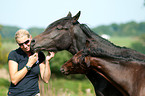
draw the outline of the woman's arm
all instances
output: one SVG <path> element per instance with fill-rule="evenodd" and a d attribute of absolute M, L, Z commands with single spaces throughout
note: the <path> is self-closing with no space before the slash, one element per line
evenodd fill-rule
<path fill-rule="evenodd" d="M 50 79 L 51 73 L 49 62 L 50 59 L 54 57 L 55 53 L 53 52 L 48 52 L 51 54 L 48 56 L 46 56 L 46 60 L 45 63 L 43 62 L 39 65 L 40 67 L 40 72 L 42 80 L 46 83 L 48 83 L 49 79 Z"/>
<path fill-rule="evenodd" d="M 9 68 L 9 72 L 11 81 L 15 86 L 23 77 L 24 79 L 24 77 L 27 73 L 28 71 L 26 67 L 25 67 L 18 71 L 18 63 L 12 60 L 9 60 L 8 62 Z M 27 64 L 25 65 L 32 67 L 34 63 L 38 60 L 38 53 L 33 54 L 35 55 L 30 56 Z"/>

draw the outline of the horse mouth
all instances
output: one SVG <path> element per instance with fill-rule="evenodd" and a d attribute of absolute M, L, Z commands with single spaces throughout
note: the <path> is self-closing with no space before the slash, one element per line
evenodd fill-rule
<path fill-rule="evenodd" d="M 36 48 L 31 50 L 35 52 L 43 51 L 47 51 L 56 52 L 58 50 L 55 48 Z"/>

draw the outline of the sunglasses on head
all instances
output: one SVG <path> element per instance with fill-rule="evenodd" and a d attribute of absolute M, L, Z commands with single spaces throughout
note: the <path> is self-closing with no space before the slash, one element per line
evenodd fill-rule
<path fill-rule="evenodd" d="M 26 44 L 28 44 L 30 40 L 28 40 L 23 43 L 18 43 L 20 47 L 21 46 L 24 44 L 28 45 Z"/>

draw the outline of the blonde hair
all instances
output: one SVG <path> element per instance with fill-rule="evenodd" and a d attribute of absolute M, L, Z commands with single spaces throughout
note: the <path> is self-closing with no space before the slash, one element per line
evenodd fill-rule
<path fill-rule="evenodd" d="M 18 38 L 23 38 L 21 37 L 28 36 L 26 37 L 30 38 L 30 35 L 28 31 L 24 29 L 19 29 L 15 34 L 15 40 L 17 41 Z"/>

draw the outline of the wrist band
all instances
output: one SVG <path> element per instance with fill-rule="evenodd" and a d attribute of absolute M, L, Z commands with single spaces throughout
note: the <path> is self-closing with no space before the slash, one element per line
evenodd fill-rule
<path fill-rule="evenodd" d="M 26 67 L 28 71 L 32 68 L 31 67 L 26 65 L 25 67 Z"/>

